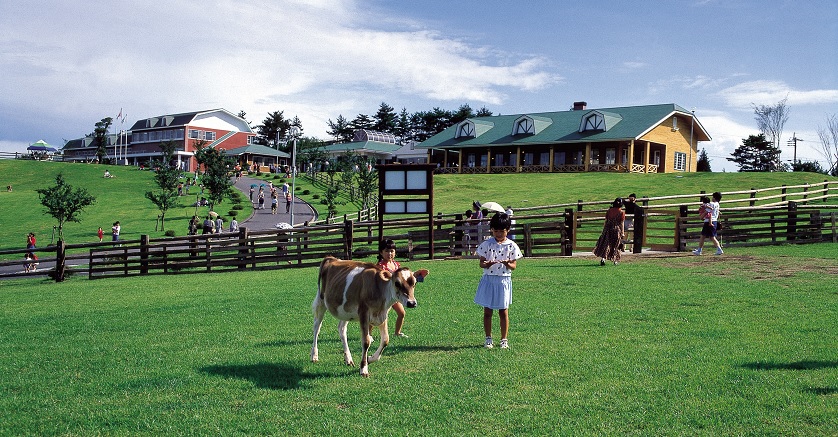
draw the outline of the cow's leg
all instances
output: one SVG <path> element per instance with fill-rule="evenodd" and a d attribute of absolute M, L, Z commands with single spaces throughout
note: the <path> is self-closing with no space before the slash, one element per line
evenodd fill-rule
<path fill-rule="evenodd" d="M 313 343 L 311 351 L 311 362 L 319 362 L 318 340 L 319 334 L 326 309 L 324 302 L 320 297 L 319 291 L 313 302 L 312 307 L 314 316 L 313 331 Z"/>
<path fill-rule="evenodd" d="M 386 318 L 379 326 L 380 331 L 381 335 L 381 341 L 379 346 L 373 356 L 369 358 L 369 362 L 374 362 L 380 359 L 382 353 L 384 349 L 388 346 L 389 342 L 388 325 Z"/>
<path fill-rule="evenodd" d="M 341 320 L 338 325 L 339 335 L 342 343 L 344 354 L 345 359 L 345 363 L 350 366 L 354 366 L 354 363 L 348 343 L 347 334 L 347 328 L 349 321 Z"/>
<path fill-rule="evenodd" d="M 360 372 L 361 376 L 368 377 L 369 373 L 368 365 L 370 361 L 368 357 L 369 348 L 371 343 L 370 338 L 370 324 L 366 316 L 366 312 L 362 310 L 360 319 L 362 346 L 362 355 L 360 367 Z"/>

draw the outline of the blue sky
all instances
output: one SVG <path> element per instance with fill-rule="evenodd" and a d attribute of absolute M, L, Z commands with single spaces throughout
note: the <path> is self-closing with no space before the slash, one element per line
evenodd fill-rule
<path fill-rule="evenodd" d="M 565 110 L 575 101 L 587 101 L 589 108 L 671 103 L 693 110 L 714 140 L 699 145 L 707 150 L 714 171 L 736 170 L 725 158 L 749 135 L 758 133 L 751 105 L 772 105 L 787 97 L 790 114 L 782 139 L 784 159 L 791 160 L 794 149 L 785 145 L 794 132 L 799 137 L 798 159 L 821 160 L 817 130 L 838 107 L 838 4 L 835 0 L 791 1 L 700 0 L 563 2 L 323 0 L 272 1 L 238 0 L 145 2 L 4 0 L 0 5 L 0 151 L 21 151 L 40 138 L 55 146 L 92 131 L 95 122 L 123 111 L 127 116 L 126 128 L 137 119 L 172 113 L 223 108 L 235 113 L 243 109 L 255 125 L 276 109 L 300 118 L 306 135 L 327 139 L 327 120 L 374 113 L 381 102 L 413 112 L 438 107 L 452 110 L 464 104 L 504 114 Z"/>

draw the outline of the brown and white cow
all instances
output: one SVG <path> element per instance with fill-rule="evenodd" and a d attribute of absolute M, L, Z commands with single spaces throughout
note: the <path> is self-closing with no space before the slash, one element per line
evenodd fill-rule
<path fill-rule="evenodd" d="M 362 353 L 360 368 L 360 374 L 365 377 L 369 376 L 368 363 L 377 361 L 389 341 L 387 324 L 388 312 L 394 303 L 399 302 L 409 308 L 416 307 L 417 303 L 413 293 L 418 278 L 428 275 L 428 270 L 419 270 L 415 274 L 406 268 L 401 268 L 391 273 L 373 264 L 335 258 L 328 256 L 321 262 L 318 279 L 318 291 L 312 305 L 314 315 L 313 342 L 311 353 L 312 362 L 318 362 L 318 339 L 321 326 L 326 310 L 339 320 L 339 333 L 344 351 L 346 365 L 354 366 L 347 339 L 347 326 L 349 321 L 358 321 L 361 327 Z M 370 332 L 370 326 L 379 326 L 381 337 L 380 345 L 372 357 L 368 357 L 368 352 L 372 339 Z"/>

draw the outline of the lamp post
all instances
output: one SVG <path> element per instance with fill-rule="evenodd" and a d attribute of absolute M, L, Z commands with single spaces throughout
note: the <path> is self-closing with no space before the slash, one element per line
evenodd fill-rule
<path fill-rule="evenodd" d="M 292 176 L 291 199 L 290 220 L 290 224 L 293 228 L 294 224 L 295 191 L 296 176 L 297 172 L 296 167 L 296 156 L 297 136 L 299 135 L 300 131 L 299 127 L 295 126 L 291 126 L 290 133 L 293 138 L 292 149 L 292 161 L 291 168 Z"/>

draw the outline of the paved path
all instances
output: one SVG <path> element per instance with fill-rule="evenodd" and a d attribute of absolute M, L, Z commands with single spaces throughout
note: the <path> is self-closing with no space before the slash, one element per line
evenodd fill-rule
<path fill-rule="evenodd" d="M 253 195 L 254 205 L 253 215 L 248 218 L 239 220 L 239 227 L 247 227 L 250 231 L 269 230 L 276 229 L 276 225 L 282 222 L 290 224 L 291 220 L 290 214 L 285 213 L 285 209 L 286 203 L 284 199 L 280 198 L 277 214 L 271 214 L 270 203 L 270 194 L 267 181 L 243 176 L 233 186 L 244 193 L 244 198 L 249 198 L 249 192 L 251 185 L 255 184 L 257 187 Z M 313 220 L 316 216 L 315 210 L 307 203 L 296 197 L 293 203 L 294 209 L 294 224 L 298 226 L 307 221 Z M 258 188 L 260 184 L 265 184 L 265 209 L 261 210 L 254 208 L 258 208 Z M 229 227 L 229 217 L 224 217 L 225 221 L 225 228 Z M 281 193 L 281 183 L 277 188 Z"/>

